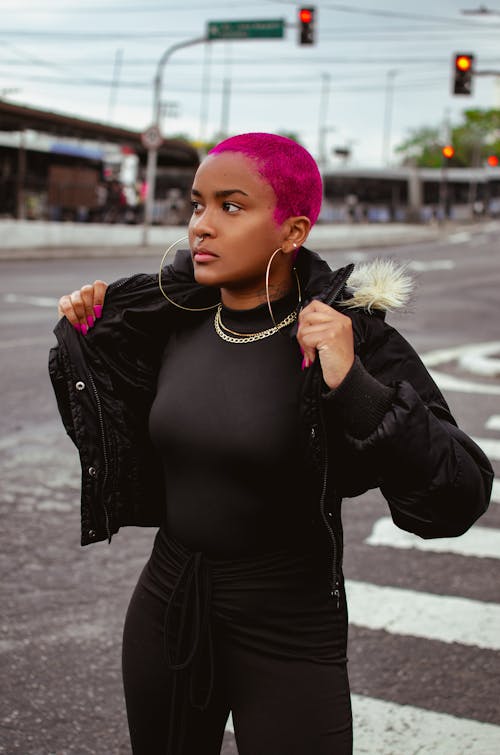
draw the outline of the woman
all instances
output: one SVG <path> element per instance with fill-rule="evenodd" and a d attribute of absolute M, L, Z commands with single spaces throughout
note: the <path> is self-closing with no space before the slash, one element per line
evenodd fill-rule
<path fill-rule="evenodd" d="M 336 271 L 303 246 L 320 210 L 322 187 L 318 168 L 307 151 L 285 137 L 258 133 L 236 136 L 217 145 L 199 167 L 193 183 L 189 244 L 159 276 L 139 275 L 109 285 L 99 281 L 59 300 L 58 347 L 51 352 L 50 371 L 65 427 L 79 449 L 82 465 L 82 545 L 110 537 L 124 524 L 159 526 L 152 553 L 141 575 L 126 616 L 123 643 L 123 677 L 132 748 L 135 755 L 175 754 L 210 755 L 219 753 L 228 712 L 232 712 L 239 755 L 343 755 L 352 751 L 351 711 L 346 667 L 347 615 L 342 568 L 341 500 L 380 486 L 396 524 L 423 537 L 459 536 L 487 509 L 493 470 L 480 449 L 457 427 L 444 400 L 411 346 L 384 321 L 383 308 L 404 300 L 409 281 L 389 263 L 379 263 L 370 276 L 349 266 Z"/>

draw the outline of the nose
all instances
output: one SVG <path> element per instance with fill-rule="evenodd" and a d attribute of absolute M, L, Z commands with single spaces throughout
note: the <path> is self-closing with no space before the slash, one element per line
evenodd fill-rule
<path fill-rule="evenodd" d="M 216 235 L 216 231 L 212 214 L 208 208 L 206 208 L 199 214 L 191 216 L 190 229 L 197 237 L 205 238 L 203 237 L 213 237 Z"/>

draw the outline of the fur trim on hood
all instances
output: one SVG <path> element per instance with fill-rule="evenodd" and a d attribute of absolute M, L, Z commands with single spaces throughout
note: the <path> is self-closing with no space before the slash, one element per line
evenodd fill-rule
<path fill-rule="evenodd" d="M 347 308 L 361 308 L 370 312 L 374 310 L 392 311 L 404 307 L 409 301 L 413 288 L 413 279 L 406 274 L 407 266 L 386 258 L 381 258 L 365 263 L 357 264 L 348 280 L 346 290 L 347 298 L 341 303 Z"/>

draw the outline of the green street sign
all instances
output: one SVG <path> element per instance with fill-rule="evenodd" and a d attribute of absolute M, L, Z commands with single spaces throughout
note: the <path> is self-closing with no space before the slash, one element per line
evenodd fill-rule
<path fill-rule="evenodd" d="M 208 22 L 207 38 L 210 40 L 225 39 L 272 38 L 283 38 L 285 23 L 283 19 L 235 21 L 216 21 Z"/>

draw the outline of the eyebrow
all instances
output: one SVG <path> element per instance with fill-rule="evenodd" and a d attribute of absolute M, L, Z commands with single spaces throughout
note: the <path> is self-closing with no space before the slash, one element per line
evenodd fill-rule
<path fill-rule="evenodd" d="M 245 196 L 250 196 L 242 190 L 238 189 L 227 189 L 225 190 L 219 190 L 214 193 L 215 198 L 224 198 L 228 197 L 233 194 L 237 193 L 241 194 Z M 195 189 L 191 189 L 191 194 L 198 197 L 202 196 L 201 192 Z"/>

